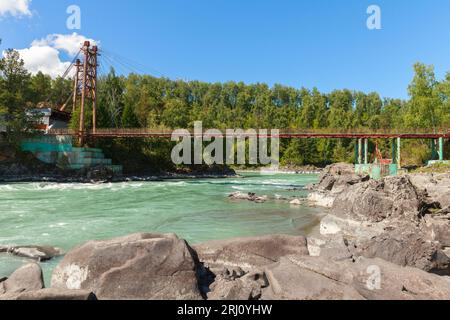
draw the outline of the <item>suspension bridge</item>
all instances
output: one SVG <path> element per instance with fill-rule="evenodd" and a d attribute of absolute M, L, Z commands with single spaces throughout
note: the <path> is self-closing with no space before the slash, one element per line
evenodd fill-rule
<path fill-rule="evenodd" d="M 79 126 L 78 130 L 64 129 L 49 129 L 44 132 L 48 136 L 58 136 L 73 137 L 77 139 L 80 146 L 84 146 L 87 141 L 103 138 L 172 138 L 173 130 L 154 128 L 135 128 L 128 129 L 106 128 L 97 129 L 97 106 L 98 74 L 100 50 L 97 46 L 91 46 L 90 42 L 86 41 L 64 74 L 63 79 L 73 73 L 73 91 L 62 107 L 52 111 L 60 117 L 71 118 L 79 107 Z M 355 151 L 358 165 L 363 167 L 368 165 L 368 139 L 392 139 L 393 158 L 390 165 L 396 162 L 396 166 L 400 167 L 401 139 L 429 139 L 440 161 L 444 161 L 444 139 L 450 139 L 450 128 L 430 130 L 403 130 L 378 131 L 364 129 L 346 130 L 332 130 L 328 129 L 314 130 L 287 129 L 271 130 L 259 130 L 244 133 L 246 137 L 300 139 L 357 139 Z M 92 111 L 92 128 L 85 128 L 86 112 L 89 105 Z M 196 133 L 185 129 L 178 137 L 185 136 L 193 137 Z M 381 163 L 386 162 L 382 157 L 377 146 L 377 160 Z M 112 64 L 119 62 L 118 59 L 104 57 Z M 205 129 L 206 134 L 202 133 L 204 137 L 209 130 Z"/>

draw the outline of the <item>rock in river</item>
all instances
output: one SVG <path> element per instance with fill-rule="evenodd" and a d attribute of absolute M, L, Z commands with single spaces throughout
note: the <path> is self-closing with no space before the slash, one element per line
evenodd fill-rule
<path fill-rule="evenodd" d="M 256 194 L 252 193 L 246 193 L 236 192 L 229 195 L 229 198 L 235 200 L 246 200 L 257 203 L 263 203 L 267 201 L 269 197 L 265 196 L 257 196 Z"/>
<path fill-rule="evenodd" d="M 36 263 L 32 263 L 24 266 L 15 271 L 11 276 L 4 281 L 0 283 L 0 295 L 5 294 L 16 294 L 31 291 L 39 290 L 44 288 L 44 284 L 42 270 L 40 266 Z"/>
<path fill-rule="evenodd" d="M 130 236 L 104 241 L 91 241 L 69 252 L 52 273 L 52 288 L 75 289 L 81 289 L 91 291 L 100 299 L 135 299 L 139 300 L 156 299 L 184 299 L 188 300 L 202 299 L 197 283 L 196 270 L 196 263 L 192 250 L 185 241 L 172 234 L 135 234 Z"/>
<path fill-rule="evenodd" d="M 31 259 L 43 262 L 50 260 L 63 254 L 62 250 L 58 248 L 47 246 L 0 246 L 0 253 L 8 253 L 17 256 Z"/>

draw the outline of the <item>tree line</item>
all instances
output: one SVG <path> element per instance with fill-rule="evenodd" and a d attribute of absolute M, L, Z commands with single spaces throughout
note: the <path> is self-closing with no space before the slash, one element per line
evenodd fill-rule
<path fill-rule="evenodd" d="M 414 67 L 414 76 L 408 88 L 409 100 L 383 98 L 377 93 L 367 93 L 346 89 L 323 93 L 317 89 L 295 88 L 276 84 L 271 87 L 264 83 L 246 84 L 241 82 L 209 83 L 194 81 L 173 80 L 145 75 L 131 74 L 127 76 L 117 75 L 113 69 L 98 79 L 98 128 L 192 128 L 195 121 L 203 121 L 203 128 L 231 129 L 235 128 L 326 129 L 350 130 L 355 129 L 388 130 L 405 130 L 426 129 L 430 131 L 450 128 L 450 72 L 440 82 L 436 78 L 433 67 L 418 62 Z M 26 69 L 16 50 L 8 50 L 0 62 L 0 120 L 9 127 L 10 135 L 27 126 L 24 112 L 28 109 L 44 106 L 60 107 L 66 102 L 73 88 L 71 79 L 52 78 L 40 72 L 32 76 Z M 309 164 L 321 165 L 339 161 L 355 161 L 355 141 L 343 139 L 325 139 L 309 140 L 288 139 L 280 141 L 281 164 L 298 166 Z M 157 139 L 143 140 L 116 139 L 96 142 L 107 154 L 131 167 L 147 166 L 151 164 L 162 167 L 170 166 L 170 150 L 174 143 Z M 403 157 L 406 164 L 420 164 L 431 158 L 430 141 L 412 140 L 404 143 Z M 388 140 L 378 142 L 387 157 L 390 153 Z M 75 111 L 71 125 L 78 128 L 78 117 Z M 86 127 L 92 126 L 89 106 Z M 372 141 L 371 152 L 375 148 Z"/>

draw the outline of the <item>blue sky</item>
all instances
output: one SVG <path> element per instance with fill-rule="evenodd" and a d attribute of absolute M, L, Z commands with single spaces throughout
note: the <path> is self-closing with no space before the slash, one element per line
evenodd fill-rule
<path fill-rule="evenodd" d="M 87 37 L 99 40 L 102 48 L 112 55 L 126 58 L 136 69 L 158 76 L 163 75 L 174 79 L 199 80 L 211 82 L 242 81 L 247 83 L 266 82 L 272 85 L 276 83 L 298 87 L 317 88 L 325 93 L 335 89 L 347 88 L 366 92 L 377 91 L 384 97 L 407 98 L 407 87 L 412 77 L 412 65 L 418 61 L 435 65 L 437 78 L 442 78 L 450 68 L 450 0 L 316 0 L 312 1 L 290 0 L 130 0 L 126 1 L 106 0 L 32 0 L 29 7 L 32 15 L 19 17 L 6 14 L 0 17 L 0 36 L 3 40 L 0 50 L 10 47 L 20 49 L 28 48 L 34 40 L 44 38 L 50 34 L 71 34 L 74 30 L 66 29 L 67 7 L 73 4 L 80 6 L 82 14 L 82 29 L 75 31 Z M 366 26 L 366 8 L 373 3 L 379 5 L 382 11 L 382 30 L 368 30 Z M 61 59 L 70 60 L 65 53 L 61 51 Z M 126 68 L 117 67 L 120 72 L 127 72 Z"/>

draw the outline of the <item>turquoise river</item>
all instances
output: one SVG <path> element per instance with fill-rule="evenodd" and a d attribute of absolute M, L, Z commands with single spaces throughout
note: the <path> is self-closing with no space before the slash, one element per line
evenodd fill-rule
<path fill-rule="evenodd" d="M 159 182 L 136 182 L 101 184 L 96 185 L 90 184 L 27 183 L 13 184 L 0 184 L 0 245 L 49 245 L 59 247 L 66 251 L 89 240 L 106 239 L 138 232 L 175 233 L 193 244 L 215 239 L 272 234 L 306 234 L 319 223 L 322 210 L 310 207 L 289 205 L 289 201 L 275 200 L 281 198 L 303 198 L 307 196 L 304 186 L 317 180 L 317 175 L 297 175 L 283 174 L 269 175 L 254 173 L 245 173 L 242 178 L 216 179 L 179 180 Z M 27 260 L 0 253 L 0 277 L 7 276 Z M 229 193 L 238 192 L 253 192 L 259 195 L 266 195 L 272 199 L 262 204 L 245 201 L 233 201 L 228 198 Z M 60 260 L 59 258 L 42 264 L 47 285 L 49 285 L 51 271 Z"/>

